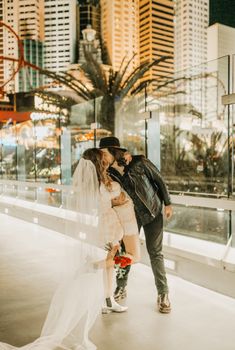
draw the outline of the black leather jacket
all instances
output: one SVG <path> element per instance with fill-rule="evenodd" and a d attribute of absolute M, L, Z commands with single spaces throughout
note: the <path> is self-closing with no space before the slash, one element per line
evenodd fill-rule
<path fill-rule="evenodd" d="M 162 208 L 162 201 L 166 206 L 171 204 L 170 196 L 166 185 L 159 171 L 152 162 L 143 156 L 132 156 L 132 160 L 126 168 L 125 171 L 125 175 L 121 176 L 119 172 L 113 168 L 108 169 L 112 178 L 120 183 L 128 193 L 133 200 L 135 208 L 139 201 L 135 199 L 138 198 L 147 210 L 152 219 L 157 216 L 160 212 Z M 127 176 L 129 178 L 128 182 L 124 181 Z M 140 212 L 142 208 L 138 208 Z M 135 194 L 133 196 L 133 189 Z M 128 183 L 128 186 L 124 185 Z M 130 186 L 131 183 L 134 186 Z"/>

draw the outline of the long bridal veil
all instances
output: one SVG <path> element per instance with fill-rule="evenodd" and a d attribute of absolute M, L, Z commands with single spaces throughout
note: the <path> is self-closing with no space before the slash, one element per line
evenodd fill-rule
<path fill-rule="evenodd" d="M 94 268 L 94 262 L 105 258 L 105 251 L 100 247 L 105 243 L 101 241 L 98 228 L 99 224 L 98 216 L 99 198 L 99 186 L 94 165 L 89 161 L 81 159 L 77 168 L 74 174 L 74 186 L 72 190 L 69 190 L 64 199 L 64 209 L 61 209 L 61 214 L 65 220 L 66 224 L 66 232 L 71 238 L 73 243 L 66 260 L 62 281 L 59 284 L 52 299 L 41 333 L 37 339 L 33 342 L 19 348 L 23 350 L 93 350 L 97 348 L 89 339 L 89 332 L 97 316 L 100 312 L 104 298 L 103 275 L 104 270 Z M 0 350 L 9 350 L 18 349 L 15 346 L 4 343 L 0 343 Z"/>

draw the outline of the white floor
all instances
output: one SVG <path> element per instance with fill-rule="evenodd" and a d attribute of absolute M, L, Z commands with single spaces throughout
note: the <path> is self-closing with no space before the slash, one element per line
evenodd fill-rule
<path fill-rule="evenodd" d="M 155 309 L 156 292 L 150 268 L 140 264 L 133 266 L 130 277 L 127 302 L 129 309 L 127 313 L 119 314 L 99 315 L 90 336 L 100 350 L 118 350 L 122 349 L 139 350 L 235 350 L 235 300 L 197 286 L 174 276 L 168 276 L 170 288 L 170 295 L 173 309 L 170 315 L 159 314 Z M 0 319 L 0 340 L 8 342 L 19 346 L 34 339 L 39 333 L 54 288 L 60 276 L 60 270 L 67 255 L 66 250 L 72 243 L 71 239 L 55 232 L 5 215 L 0 214 Z"/>

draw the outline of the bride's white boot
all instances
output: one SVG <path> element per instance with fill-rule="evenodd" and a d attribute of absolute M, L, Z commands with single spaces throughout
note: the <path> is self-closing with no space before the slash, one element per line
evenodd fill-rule
<path fill-rule="evenodd" d="M 102 313 L 105 314 L 113 312 L 121 313 L 127 311 L 128 307 L 127 306 L 123 306 L 119 304 L 115 301 L 113 297 L 110 297 L 105 299 L 105 304 L 102 308 Z"/>

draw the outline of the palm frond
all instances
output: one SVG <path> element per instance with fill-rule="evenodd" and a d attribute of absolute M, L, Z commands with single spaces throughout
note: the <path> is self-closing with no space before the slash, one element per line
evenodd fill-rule
<path fill-rule="evenodd" d="M 122 67 L 126 58 L 126 56 L 125 55 L 121 63 L 119 70 L 116 74 L 114 82 L 112 89 L 112 92 L 113 96 L 117 95 L 117 91 L 120 89 L 121 83 L 125 75 L 130 64 L 136 55 L 136 52 L 130 59 L 127 63 L 122 72 Z"/>
<path fill-rule="evenodd" d="M 153 66 L 172 58 L 171 56 L 164 56 L 159 59 L 155 60 L 154 61 L 150 63 L 146 63 L 133 74 L 132 74 L 126 79 L 124 83 L 124 87 L 121 91 L 120 96 L 120 98 L 124 98 L 128 93 L 137 81 L 141 78 L 142 78 L 145 73 Z"/>
<path fill-rule="evenodd" d="M 149 64 L 149 61 L 146 61 L 142 63 L 132 71 L 126 79 L 122 83 L 121 89 L 123 89 L 125 86 L 127 82 L 128 81 L 138 72 L 144 67 L 148 64 Z"/>
<path fill-rule="evenodd" d="M 92 82 L 93 86 L 94 86 L 104 94 L 108 92 L 106 77 L 104 70 L 103 70 L 101 65 L 95 60 L 93 56 L 90 52 L 84 51 L 85 58 L 87 62 L 83 64 L 81 68 L 89 80 Z"/>

